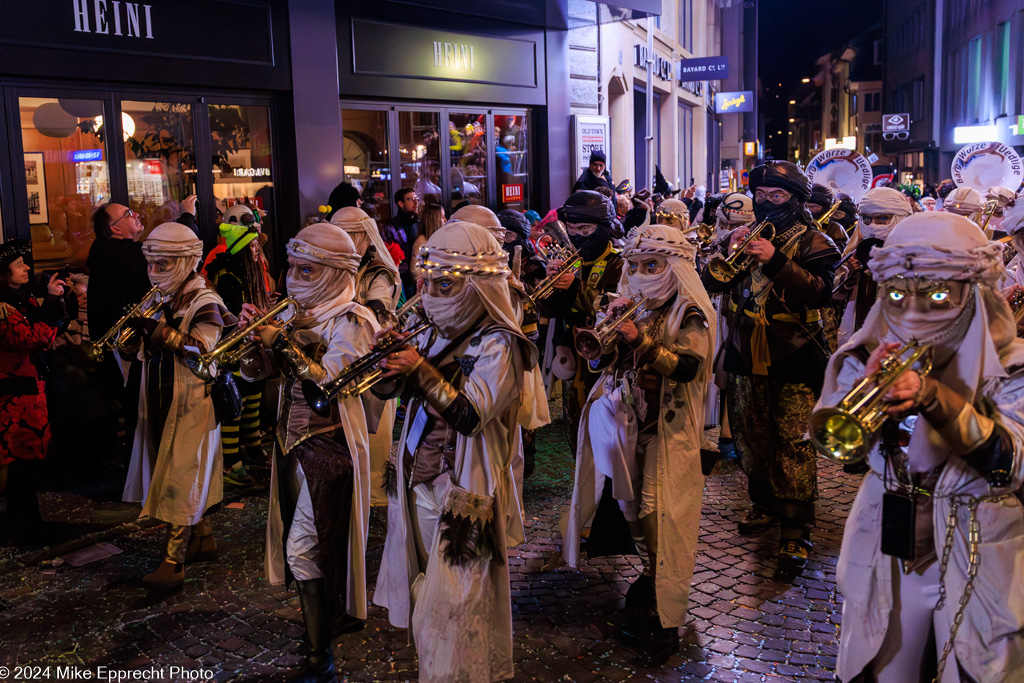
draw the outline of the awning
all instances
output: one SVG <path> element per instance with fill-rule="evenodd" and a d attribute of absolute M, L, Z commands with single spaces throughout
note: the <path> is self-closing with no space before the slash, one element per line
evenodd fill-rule
<path fill-rule="evenodd" d="M 579 0 L 569 0 L 569 11 L 570 27 L 577 27 L 590 24 L 603 24 L 626 20 L 632 20 L 661 15 L 661 0 L 589 0 L 584 5 L 591 3 L 596 5 L 596 16 L 592 10 L 577 13 L 572 10 Z"/>

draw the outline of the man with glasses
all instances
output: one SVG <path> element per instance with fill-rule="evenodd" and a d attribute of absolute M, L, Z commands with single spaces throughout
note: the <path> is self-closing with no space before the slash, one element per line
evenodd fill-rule
<path fill-rule="evenodd" d="M 394 198 L 397 210 L 385 226 L 383 234 L 385 242 L 396 242 L 401 246 L 405 257 L 404 261 L 398 265 L 406 299 L 412 297 L 416 292 L 415 280 L 409 270 L 409 265 L 413 259 L 412 246 L 420 232 L 419 217 L 419 210 L 420 200 L 413 188 L 403 187 L 396 192 Z"/>
<path fill-rule="evenodd" d="M 827 359 L 827 349 L 821 325 L 820 308 L 830 302 L 838 250 L 828 237 L 815 229 L 805 206 L 811 191 L 809 180 L 793 163 L 772 161 L 751 170 L 749 185 L 754 194 L 755 221 L 771 221 L 775 233 L 752 240 L 745 252 L 752 264 L 727 282 L 719 281 L 706 267 L 701 279 L 709 292 L 729 292 L 731 323 L 721 362 L 727 375 L 726 391 L 729 422 L 741 454 L 741 464 L 748 477 L 748 491 L 754 508 L 738 526 L 742 535 L 760 533 L 779 520 L 781 527 L 781 541 L 778 557 L 778 578 L 789 581 L 805 567 L 811 548 L 810 531 L 814 524 L 817 492 L 815 451 L 803 435 L 820 388 Z M 744 240 L 749 232 L 745 226 L 733 232 L 733 245 Z"/>

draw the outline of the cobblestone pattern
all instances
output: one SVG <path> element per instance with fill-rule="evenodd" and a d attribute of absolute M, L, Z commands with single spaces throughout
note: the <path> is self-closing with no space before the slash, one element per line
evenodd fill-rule
<path fill-rule="evenodd" d="M 581 570 L 544 570 L 545 560 L 559 547 L 558 516 L 568 502 L 573 466 L 559 427 L 552 425 L 541 432 L 537 471 L 526 484 L 528 543 L 510 552 L 515 640 L 516 680 L 569 681 L 832 681 L 841 604 L 835 588 L 835 569 L 842 529 L 859 480 L 822 461 L 815 547 L 807 571 L 791 585 L 772 581 L 777 531 L 750 540 L 735 534 L 735 523 L 746 509 L 745 479 L 732 462 L 721 462 L 707 482 L 690 613 L 695 620 L 681 651 L 661 669 L 639 669 L 632 665 L 633 653 L 607 637 L 629 583 L 639 572 L 637 557 L 600 558 L 583 564 Z M 114 541 L 124 554 L 82 567 L 38 565 L 0 575 L 0 662 L 7 666 L 22 664 L 133 668 L 176 666 L 212 669 L 218 681 L 274 681 L 300 661 L 301 618 L 294 592 L 268 584 L 263 575 L 265 496 L 244 497 L 245 509 L 219 511 L 213 521 L 224 556 L 219 562 L 189 566 L 184 591 L 160 600 L 133 583 L 155 565 L 163 537 L 161 529 L 144 529 Z M 365 630 L 343 638 L 335 653 L 341 680 L 364 681 L 416 680 L 417 659 L 403 632 L 390 628 L 383 610 L 373 607 Z M 376 576 L 384 534 L 382 510 L 374 510 L 370 543 L 371 578 Z"/>

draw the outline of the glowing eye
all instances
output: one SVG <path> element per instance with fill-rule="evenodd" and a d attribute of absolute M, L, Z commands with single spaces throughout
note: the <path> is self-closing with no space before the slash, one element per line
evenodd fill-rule
<path fill-rule="evenodd" d="M 888 293 L 891 301 L 898 302 L 902 301 L 905 297 L 905 295 L 903 292 L 896 290 L 892 290 Z"/>
<path fill-rule="evenodd" d="M 929 294 L 932 301 L 938 303 L 943 303 L 947 301 L 949 297 L 949 291 L 936 291 Z"/>

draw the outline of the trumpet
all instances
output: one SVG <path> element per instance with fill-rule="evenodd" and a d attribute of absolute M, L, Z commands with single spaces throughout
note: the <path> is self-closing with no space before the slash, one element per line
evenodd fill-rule
<path fill-rule="evenodd" d="M 729 282 L 736 278 L 739 274 L 751 266 L 751 258 L 744 253 L 753 240 L 760 238 L 771 240 L 775 235 L 775 229 L 773 224 L 767 220 L 763 220 L 751 226 L 748 234 L 742 242 L 732 245 L 734 251 L 728 258 L 716 257 L 709 260 L 708 267 L 710 274 L 717 280 L 724 282 Z"/>
<path fill-rule="evenodd" d="M 103 336 L 96 340 L 83 342 L 81 347 L 86 356 L 93 362 L 98 362 L 103 356 L 106 350 L 111 350 L 125 343 L 132 334 L 132 330 L 124 329 L 129 320 L 136 317 L 151 318 L 169 297 L 158 286 L 154 286 L 140 301 L 127 310 L 124 314 Z"/>
<path fill-rule="evenodd" d="M 836 199 L 828 210 L 823 213 L 821 217 L 813 219 L 819 231 L 825 231 L 827 228 L 831 217 L 838 209 L 840 204 L 840 200 Z"/>
<path fill-rule="evenodd" d="M 847 393 L 837 406 L 818 410 L 812 413 L 809 426 L 812 443 L 823 457 L 840 464 L 856 463 L 864 459 L 868 454 L 871 436 L 878 431 L 889 416 L 885 411 L 889 404 L 883 398 L 898 378 L 925 358 L 919 371 L 926 375 L 931 369 L 931 359 L 928 346 L 910 342 L 883 358 L 879 370 L 864 378 Z"/>
<path fill-rule="evenodd" d="M 544 299 L 550 295 L 554 290 L 556 282 L 564 275 L 570 272 L 574 274 L 578 272 L 581 264 L 579 258 L 579 252 L 574 249 L 571 253 L 565 254 L 559 257 L 563 262 L 556 271 L 546 277 L 539 283 L 530 296 L 530 299 L 535 303 Z"/>
<path fill-rule="evenodd" d="M 579 330 L 574 339 L 574 345 L 580 356 L 589 361 L 598 359 L 611 348 L 618 334 L 616 327 L 620 323 L 627 320 L 636 320 L 646 311 L 647 297 L 640 297 L 626 306 L 609 312 L 608 316 L 594 327 Z"/>
<path fill-rule="evenodd" d="M 716 230 L 714 226 L 703 223 L 698 223 L 695 227 L 697 241 L 699 242 L 702 248 L 707 248 L 711 246 L 714 241 Z"/>
<path fill-rule="evenodd" d="M 293 314 L 278 321 L 285 323 L 290 322 L 299 308 L 295 298 L 287 297 L 282 299 L 267 311 L 244 327 L 237 329 L 225 338 L 213 350 L 201 355 L 195 354 L 186 356 L 184 364 L 200 379 L 210 383 L 217 375 L 217 365 L 237 365 L 242 358 L 254 348 L 259 346 L 259 342 L 249 339 L 250 333 L 257 328 L 275 319 L 288 308 L 292 308 Z"/>
<path fill-rule="evenodd" d="M 379 367 L 380 362 L 390 354 L 408 344 L 410 340 L 429 330 L 431 332 L 426 341 L 418 347 L 421 352 L 429 348 L 436 337 L 436 330 L 424 315 L 421 322 L 406 332 L 404 337 L 400 338 L 390 332 L 381 337 L 367 354 L 355 360 L 342 370 L 336 378 L 323 386 L 311 379 L 303 380 L 301 387 L 306 402 L 315 413 L 323 418 L 330 415 L 331 400 L 337 397 L 346 398 L 360 395 L 379 382 L 386 371 Z"/>
<path fill-rule="evenodd" d="M 996 211 L 999 207 L 999 202 L 995 199 L 990 199 L 984 203 L 984 220 L 980 227 L 983 232 L 986 231 L 991 220 Z"/>

